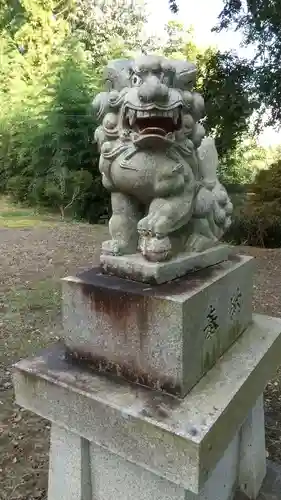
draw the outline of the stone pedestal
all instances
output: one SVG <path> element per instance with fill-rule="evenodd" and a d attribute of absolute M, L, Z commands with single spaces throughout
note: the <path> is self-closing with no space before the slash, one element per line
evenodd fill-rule
<path fill-rule="evenodd" d="M 101 265 L 105 272 L 123 278 L 153 284 L 160 284 L 172 281 L 196 270 L 203 269 L 227 260 L 234 254 L 233 248 L 220 244 L 202 252 L 187 253 L 183 253 L 176 256 L 167 261 L 161 262 L 152 262 L 147 260 L 139 253 L 128 255 L 118 256 L 102 253 L 100 257 Z"/>
<path fill-rule="evenodd" d="M 252 324 L 216 364 L 183 399 L 124 382 L 122 380 L 96 374 L 74 363 L 65 356 L 65 347 L 57 346 L 43 352 L 33 359 L 20 361 L 15 367 L 14 380 L 17 403 L 51 421 L 52 427 L 48 500 L 129 500 L 133 498 L 137 500 L 231 500 L 237 488 L 245 492 L 247 498 L 256 499 L 266 473 L 262 394 L 264 387 L 280 363 L 281 333 L 281 320 L 255 315 Z"/>
<path fill-rule="evenodd" d="M 64 341 L 74 357 L 87 359 L 89 366 L 96 370 L 113 373 L 126 379 L 149 387 L 184 397 L 190 390 L 249 325 L 252 319 L 253 258 L 233 256 L 229 260 L 190 274 L 166 284 L 151 286 L 103 274 L 99 268 L 87 271 L 75 277 L 68 277 L 63 280 L 63 309 Z"/>

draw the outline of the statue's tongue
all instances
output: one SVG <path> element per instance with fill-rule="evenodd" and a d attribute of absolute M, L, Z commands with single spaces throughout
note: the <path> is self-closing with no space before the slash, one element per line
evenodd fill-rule
<path fill-rule="evenodd" d="M 150 129 L 146 129 L 140 133 L 133 141 L 133 144 L 140 149 L 153 148 L 157 149 L 158 148 L 163 149 L 170 148 L 174 143 L 170 135 L 161 129 L 156 129 L 152 128 Z"/>
<path fill-rule="evenodd" d="M 137 131 L 142 135 L 151 135 L 151 134 L 164 137 L 170 132 L 173 132 L 175 129 L 175 125 L 173 121 L 170 117 L 151 117 L 147 118 L 137 118 L 135 124 Z"/>
<path fill-rule="evenodd" d="M 148 127 L 140 131 L 140 134 L 143 135 L 151 135 L 151 134 L 159 136 L 166 136 L 166 132 L 164 129 L 157 127 Z"/>

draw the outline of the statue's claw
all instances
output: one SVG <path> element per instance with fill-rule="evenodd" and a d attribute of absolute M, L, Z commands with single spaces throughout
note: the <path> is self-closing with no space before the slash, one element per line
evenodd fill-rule
<path fill-rule="evenodd" d="M 155 234 L 153 230 L 154 228 L 154 216 L 153 214 L 149 214 L 138 222 L 138 231 L 140 235 L 147 235 L 154 236 Z"/>
<path fill-rule="evenodd" d="M 161 211 L 157 212 L 149 214 L 138 223 L 138 230 L 140 234 L 147 235 L 158 238 L 163 238 L 167 236 L 171 232 L 173 224 L 173 220 L 166 215 Z"/>
<path fill-rule="evenodd" d="M 122 241 L 114 239 L 112 240 L 104 241 L 102 244 L 102 252 L 103 254 L 120 256 L 126 254 L 131 253 L 131 248 L 123 241 Z"/>

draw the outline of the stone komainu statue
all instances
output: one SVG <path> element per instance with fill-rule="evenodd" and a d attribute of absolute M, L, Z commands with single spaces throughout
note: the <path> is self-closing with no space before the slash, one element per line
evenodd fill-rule
<path fill-rule="evenodd" d="M 103 185 L 111 192 L 112 216 L 109 225 L 111 240 L 103 243 L 102 253 L 121 255 L 141 252 L 146 259 L 153 261 L 167 260 L 181 252 L 198 252 L 208 249 L 216 244 L 230 224 L 230 219 L 233 208 L 226 191 L 217 178 L 218 157 L 213 139 L 206 137 L 204 128 L 200 121 L 204 116 L 204 101 L 201 95 L 193 91 L 196 75 L 196 67 L 189 62 L 172 60 L 152 55 L 145 55 L 135 60 L 116 60 L 109 63 L 105 71 L 106 91 L 97 95 L 93 103 L 94 110 L 101 125 L 97 128 L 95 137 L 100 150 L 100 169 Z"/>

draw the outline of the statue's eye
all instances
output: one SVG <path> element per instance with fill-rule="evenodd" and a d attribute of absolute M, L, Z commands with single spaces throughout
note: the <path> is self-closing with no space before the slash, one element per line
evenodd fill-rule
<path fill-rule="evenodd" d="M 137 86 L 141 85 L 142 81 L 141 77 L 135 74 L 132 77 L 131 81 L 133 86 Z"/>

